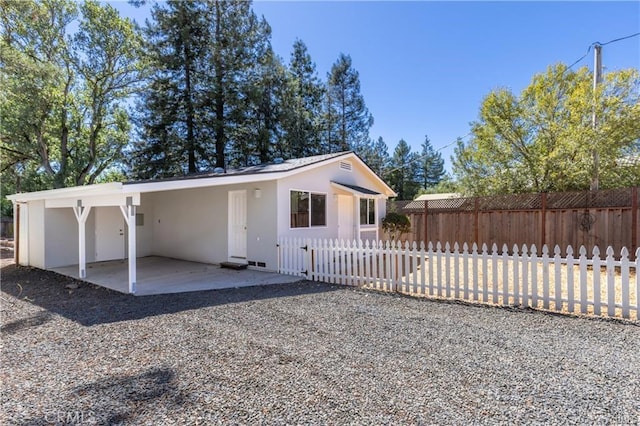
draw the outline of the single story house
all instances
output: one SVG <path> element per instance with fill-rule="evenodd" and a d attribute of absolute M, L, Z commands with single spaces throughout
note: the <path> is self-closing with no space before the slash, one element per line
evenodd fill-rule
<path fill-rule="evenodd" d="M 386 199 L 395 195 L 394 191 L 355 154 L 349 151 L 289 160 L 231 170 L 216 169 L 212 172 L 167 179 L 109 183 L 16 194 L 7 197 L 13 202 L 16 237 L 16 256 L 18 264 L 47 269 L 78 264 L 78 277 L 86 278 L 87 263 L 128 258 L 129 293 L 135 293 L 136 273 L 136 257 L 157 256 L 211 264 L 227 262 L 241 263 L 260 270 L 278 271 L 277 240 L 282 237 L 360 239 L 378 239 L 381 219 L 385 214 Z"/>

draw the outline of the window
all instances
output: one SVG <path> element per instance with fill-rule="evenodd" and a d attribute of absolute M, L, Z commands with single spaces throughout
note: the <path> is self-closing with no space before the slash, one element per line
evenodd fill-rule
<path fill-rule="evenodd" d="M 360 225 L 376 225 L 375 204 L 375 199 L 366 199 L 362 198 L 360 201 Z"/>
<path fill-rule="evenodd" d="M 290 191 L 290 224 L 291 228 L 303 228 L 319 226 L 326 226 L 326 195 L 312 193 L 305 191 Z"/>

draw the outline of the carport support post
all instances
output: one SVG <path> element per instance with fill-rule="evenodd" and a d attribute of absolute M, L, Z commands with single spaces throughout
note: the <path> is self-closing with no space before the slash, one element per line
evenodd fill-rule
<path fill-rule="evenodd" d="M 83 279 L 86 278 L 86 225 L 86 221 L 90 212 L 91 207 L 82 207 L 82 201 L 78 199 L 77 203 L 77 207 L 73 207 L 74 213 L 78 222 L 79 250 L 79 278 Z"/>
<path fill-rule="evenodd" d="M 127 197 L 127 205 L 120 207 L 128 227 L 128 276 L 129 294 L 135 294 L 136 290 L 136 269 L 137 271 L 136 259 L 136 207 L 133 203 L 132 197 Z"/>

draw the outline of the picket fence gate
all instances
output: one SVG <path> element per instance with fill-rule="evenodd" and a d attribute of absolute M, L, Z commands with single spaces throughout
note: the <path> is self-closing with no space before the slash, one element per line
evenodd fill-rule
<path fill-rule="evenodd" d="M 443 298 L 508 306 L 529 307 L 568 313 L 578 313 L 639 320 L 640 304 L 640 247 L 635 254 L 635 261 L 630 261 L 628 249 L 622 248 L 619 261 L 615 259 L 613 248 L 607 247 L 604 260 L 598 247 L 594 247 L 590 259 L 582 246 L 575 255 L 572 247 L 568 245 L 562 258 L 560 246 L 555 246 L 552 254 L 545 244 L 539 254 L 535 245 L 514 246 L 511 251 L 504 244 L 500 253 L 496 244 L 489 250 L 485 243 L 479 249 L 476 244 L 435 244 L 398 243 L 391 241 L 350 241 L 325 239 L 281 238 L 278 243 L 278 268 L 280 273 L 303 277 L 309 280 L 360 287 L 389 292 L 397 292 L 416 296 Z"/>

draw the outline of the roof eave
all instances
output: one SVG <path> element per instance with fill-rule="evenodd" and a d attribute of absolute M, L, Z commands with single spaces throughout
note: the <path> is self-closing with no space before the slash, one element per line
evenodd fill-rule
<path fill-rule="evenodd" d="M 112 182 L 110 183 L 106 183 L 82 186 L 62 188 L 24 193 L 19 193 L 8 195 L 7 199 L 15 203 L 42 200 L 47 199 L 68 198 L 76 196 L 81 196 L 110 195 L 114 193 L 120 193 L 123 186 L 121 182 Z"/>

